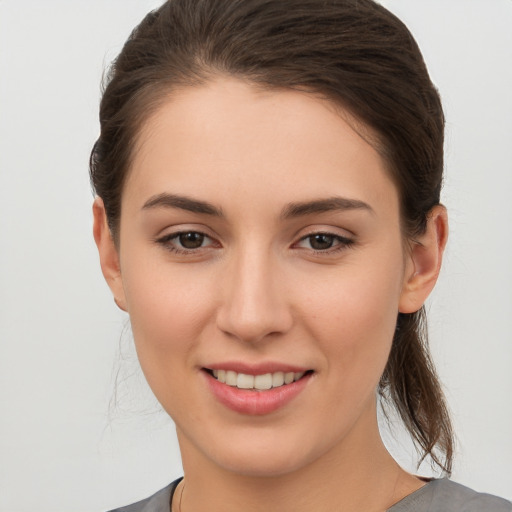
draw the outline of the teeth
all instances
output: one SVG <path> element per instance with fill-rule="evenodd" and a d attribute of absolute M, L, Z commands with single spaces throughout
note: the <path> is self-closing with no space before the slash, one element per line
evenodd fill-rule
<path fill-rule="evenodd" d="M 237 382 L 236 386 L 241 389 L 250 389 L 254 388 L 254 376 L 240 373 L 237 376 Z"/>
<path fill-rule="evenodd" d="M 255 376 L 254 381 L 254 388 L 260 390 L 264 390 L 271 389 L 273 380 L 272 378 L 272 374 L 269 373 L 267 374 Z"/>
<path fill-rule="evenodd" d="M 251 375 L 218 369 L 220 370 L 212 370 L 213 375 L 217 380 L 230 386 L 239 388 L 240 389 L 247 389 L 266 390 L 286 385 L 298 380 L 304 376 L 305 372 L 278 372 L 259 375 Z"/>
<path fill-rule="evenodd" d="M 283 385 L 284 383 L 284 373 L 282 372 L 277 372 L 273 374 L 272 375 L 272 386 L 274 387 L 278 387 Z"/>
<path fill-rule="evenodd" d="M 226 384 L 235 387 L 237 386 L 237 379 L 238 375 L 236 372 L 232 371 L 227 371 L 226 374 Z"/>

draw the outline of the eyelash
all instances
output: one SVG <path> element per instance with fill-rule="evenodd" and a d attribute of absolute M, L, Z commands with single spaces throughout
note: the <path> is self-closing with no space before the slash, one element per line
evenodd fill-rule
<path fill-rule="evenodd" d="M 195 249 L 179 248 L 172 242 L 178 240 L 181 236 L 193 234 L 202 236 L 205 239 L 211 240 L 211 237 L 201 231 L 191 230 L 186 231 L 181 231 L 164 235 L 164 236 L 155 240 L 159 244 L 163 246 L 166 249 L 173 253 L 183 255 L 191 254 L 196 252 L 200 249 L 205 249 L 201 246 Z"/>
<path fill-rule="evenodd" d="M 342 251 L 354 245 L 356 240 L 329 232 L 320 231 L 311 233 L 301 238 L 298 242 L 294 244 L 294 249 L 299 244 L 314 237 L 323 236 L 331 238 L 335 245 L 324 249 L 315 249 L 312 247 L 308 249 L 319 255 L 332 255 Z M 214 244 L 202 245 L 194 249 L 178 248 L 173 241 L 177 241 L 183 235 L 197 235 L 204 237 L 202 243 L 205 239 L 212 240 L 208 235 L 200 231 L 188 230 L 167 234 L 162 237 L 155 240 L 155 242 L 162 246 L 167 250 L 178 255 L 187 255 L 199 252 L 199 250 Z"/>
<path fill-rule="evenodd" d="M 301 238 L 298 243 L 300 243 L 306 240 L 310 239 L 310 240 L 314 237 L 323 236 L 331 238 L 336 244 L 324 250 L 320 249 L 314 249 L 313 247 L 309 248 L 316 254 L 325 255 L 331 255 L 336 254 L 354 245 L 355 241 L 356 240 L 329 232 L 320 231 L 311 233 Z"/>

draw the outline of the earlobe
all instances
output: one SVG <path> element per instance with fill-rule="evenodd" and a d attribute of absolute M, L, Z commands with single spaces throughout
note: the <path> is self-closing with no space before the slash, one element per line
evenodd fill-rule
<path fill-rule="evenodd" d="M 99 253 L 101 269 L 104 277 L 114 296 L 114 300 L 117 306 L 124 311 L 127 311 L 124 290 L 122 281 L 118 250 L 113 240 L 112 235 L 108 226 L 104 204 L 100 197 L 96 197 L 93 206 L 93 234 Z"/>
<path fill-rule="evenodd" d="M 407 258 L 406 268 L 399 306 L 399 313 L 412 313 L 418 311 L 423 305 L 434 286 L 438 278 L 441 269 L 442 259 L 448 236 L 448 222 L 446 208 L 441 205 L 437 205 L 428 214 L 427 226 L 424 233 L 411 242 L 410 252 Z"/>

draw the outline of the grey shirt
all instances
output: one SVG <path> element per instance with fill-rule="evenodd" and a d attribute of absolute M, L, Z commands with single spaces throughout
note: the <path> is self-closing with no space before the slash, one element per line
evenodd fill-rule
<path fill-rule="evenodd" d="M 512 503 L 503 499 L 487 494 L 482 494 L 444 478 L 431 481 L 417 491 L 406 497 L 390 508 L 387 512 L 512 512 Z M 111 512 L 170 512 L 170 504 L 177 485 L 182 479 L 178 479 L 152 496 L 136 503 L 110 511 Z"/>

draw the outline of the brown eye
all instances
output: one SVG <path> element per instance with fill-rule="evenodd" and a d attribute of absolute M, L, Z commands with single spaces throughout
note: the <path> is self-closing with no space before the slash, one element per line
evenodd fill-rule
<path fill-rule="evenodd" d="M 315 250 L 325 250 L 329 249 L 334 245 L 335 239 L 334 235 L 322 234 L 316 234 L 314 235 L 308 236 L 311 248 Z"/>
<path fill-rule="evenodd" d="M 167 234 L 162 237 L 155 240 L 156 243 L 172 253 L 183 255 L 190 255 L 200 253 L 204 250 L 215 248 L 219 248 L 220 244 L 204 233 L 197 231 L 181 231 Z"/>
<path fill-rule="evenodd" d="M 350 247 L 354 244 L 354 240 L 343 236 L 331 233 L 317 232 L 308 235 L 302 238 L 295 246 L 295 247 L 303 249 L 308 249 L 319 253 L 332 254 Z"/>
<path fill-rule="evenodd" d="M 197 232 L 185 232 L 178 235 L 179 242 L 182 247 L 186 249 L 195 249 L 200 248 L 203 244 L 205 239 L 205 235 L 201 233 Z"/>

